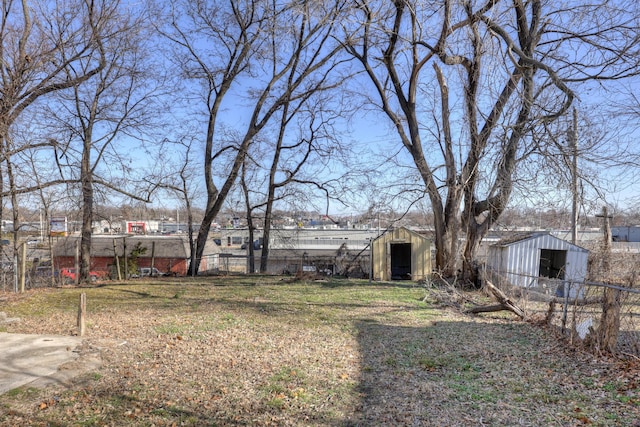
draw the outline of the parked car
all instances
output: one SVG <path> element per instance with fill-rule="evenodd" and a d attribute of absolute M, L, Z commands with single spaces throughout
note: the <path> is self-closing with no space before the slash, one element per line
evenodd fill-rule
<path fill-rule="evenodd" d="M 64 268 L 59 270 L 59 275 L 64 281 L 69 282 L 76 282 L 76 272 L 75 268 Z M 89 274 L 91 283 L 98 280 L 100 276 L 96 271 L 90 271 Z"/>
<path fill-rule="evenodd" d="M 153 277 L 164 276 L 165 274 L 156 268 L 142 267 L 143 268 L 138 268 L 138 277 L 142 277 L 151 276 Z"/>
<path fill-rule="evenodd" d="M 53 272 L 51 266 L 42 265 L 44 266 L 39 266 L 33 271 L 33 275 L 36 277 L 43 278 L 50 278 L 52 275 L 57 278 L 60 272 L 54 271 Z"/>

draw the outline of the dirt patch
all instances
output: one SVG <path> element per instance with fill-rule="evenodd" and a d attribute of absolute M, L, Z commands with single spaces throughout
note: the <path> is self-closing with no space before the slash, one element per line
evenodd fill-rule
<path fill-rule="evenodd" d="M 53 385 L 59 385 L 65 387 L 79 386 L 81 381 L 77 379 L 88 373 L 98 371 L 102 364 L 102 360 L 100 351 L 87 343 L 83 343 L 80 347 L 76 349 L 78 357 L 72 361 L 62 364 L 55 373 L 38 379 L 28 384 L 28 387 L 39 388 L 43 388 Z"/>

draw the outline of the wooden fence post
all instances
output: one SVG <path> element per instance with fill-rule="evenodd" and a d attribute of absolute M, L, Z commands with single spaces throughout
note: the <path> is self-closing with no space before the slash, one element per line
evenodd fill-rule
<path fill-rule="evenodd" d="M 151 252 L 151 264 L 150 275 L 153 276 L 153 272 L 155 267 L 155 241 L 152 241 Z"/>
<path fill-rule="evenodd" d="M 85 332 L 86 305 L 86 293 L 82 292 L 80 295 L 77 324 L 78 328 L 78 336 L 84 336 Z"/>
<path fill-rule="evenodd" d="M 80 281 L 80 267 L 79 269 L 80 263 L 79 259 L 80 255 L 80 244 L 79 246 L 80 241 L 76 239 L 75 244 L 75 254 L 74 263 L 75 281 L 75 285 L 79 287 Z"/>
<path fill-rule="evenodd" d="M 117 243 L 116 239 L 113 239 L 113 245 L 115 261 L 116 266 L 117 278 L 120 282 L 121 278 L 122 280 L 120 268 L 119 257 L 117 249 Z"/>
<path fill-rule="evenodd" d="M 25 292 L 26 270 L 27 247 L 26 242 L 22 242 L 21 247 L 21 254 L 20 265 L 19 269 L 20 275 L 19 279 L 20 281 L 20 292 L 23 293 Z"/>

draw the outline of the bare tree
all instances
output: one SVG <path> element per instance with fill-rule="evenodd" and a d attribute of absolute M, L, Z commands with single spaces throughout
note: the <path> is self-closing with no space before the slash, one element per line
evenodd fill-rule
<path fill-rule="evenodd" d="M 248 73 L 251 57 L 260 47 L 261 35 L 267 23 L 266 16 L 267 10 L 259 7 L 257 3 L 246 3 L 210 4 L 204 1 L 188 2 L 176 2 L 170 12 L 170 25 L 160 31 L 176 46 L 175 61 L 182 71 L 184 78 L 196 80 L 201 86 L 206 107 L 207 126 L 204 141 L 204 176 L 207 193 L 206 214 L 205 220 L 201 224 L 196 243 L 196 251 L 192 251 L 190 266 L 191 275 L 197 273 L 210 226 L 221 205 L 218 201 L 223 202 L 235 178 L 244 158 L 247 147 L 239 147 L 235 160 L 230 160 L 233 166 L 228 180 L 223 183 L 221 190 L 215 180 L 215 160 L 225 156 L 228 152 L 234 150 L 233 146 L 223 145 L 218 130 L 218 121 L 223 102 L 230 91 L 233 83 L 241 76 Z M 189 19 L 179 19 L 184 16 Z"/>
<path fill-rule="evenodd" d="M 274 207 L 277 202 L 293 197 L 300 198 L 300 193 L 322 193 L 325 197 L 340 200 L 341 196 L 334 182 L 336 172 L 332 172 L 329 165 L 338 168 L 340 157 L 334 153 L 344 149 L 338 141 L 338 133 L 332 126 L 332 122 L 336 117 L 336 110 L 325 110 L 321 98 L 314 96 L 312 105 L 305 107 L 306 99 L 295 105 L 285 102 L 279 124 L 277 137 L 270 150 L 271 154 L 267 180 L 266 196 L 264 204 L 263 240 L 260 263 L 260 272 L 267 272 L 270 247 L 270 242 Z M 299 134 L 286 139 L 287 130 L 295 117 L 301 128 L 296 130 Z M 316 94 L 327 89 L 327 87 L 318 86 Z"/>
<path fill-rule="evenodd" d="M 634 129 L 626 123 L 627 119 L 619 114 L 616 118 L 608 108 L 596 109 L 577 103 L 570 113 L 551 123 L 547 123 L 541 135 L 545 139 L 544 143 L 532 145 L 527 163 L 522 162 L 514 173 L 514 187 L 512 200 L 523 205 L 530 204 L 536 206 L 539 211 L 546 209 L 552 212 L 573 210 L 569 202 L 574 202 L 574 194 L 579 207 L 580 216 L 584 218 L 589 214 L 598 213 L 603 204 L 612 206 L 619 194 L 635 182 L 639 171 L 637 167 L 640 153 L 634 141 L 633 134 Z M 554 221 L 543 213 L 533 216 L 537 218 L 544 217 L 542 223 L 549 227 L 572 227 L 572 220 L 570 215 L 559 217 L 560 221 Z"/>
<path fill-rule="evenodd" d="M 120 11 L 118 1 L 108 5 L 109 22 L 102 25 L 106 35 L 101 41 L 104 57 L 105 66 L 89 80 L 68 90 L 58 93 L 58 102 L 50 104 L 47 110 L 52 132 L 61 136 L 55 147 L 55 157 L 58 163 L 61 179 L 72 183 L 72 189 L 79 188 L 82 216 L 79 271 L 79 281 L 90 281 L 91 244 L 95 191 L 97 186 L 106 193 L 114 193 L 147 203 L 154 184 L 142 188 L 142 181 L 136 182 L 133 175 L 137 172 L 123 157 L 124 148 L 134 141 L 140 143 L 144 129 L 152 125 L 152 104 L 155 85 L 150 82 L 155 77 L 147 57 L 148 49 L 144 44 L 149 37 L 148 26 L 143 15 L 135 15 L 128 11 Z M 73 80 L 86 73 L 90 63 L 81 62 L 65 69 L 68 79 Z M 138 168 L 145 168 L 141 163 Z"/>
<path fill-rule="evenodd" d="M 39 145 L 17 146 L 12 137 L 13 128 L 25 110 L 52 93 L 74 87 L 88 80 L 102 70 L 105 64 L 102 42 L 102 30 L 109 17 L 109 10 L 103 2 L 93 2 L 79 1 L 66 4 L 68 8 L 60 9 L 58 3 L 44 3 L 32 4 L 22 1 L 3 1 L 0 25 L 0 140 L 1 147 L 0 164 L 3 170 L 0 174 L 1 198 L 10 197 L 13 210 L 14 234 L 19 227 L 18 195 L 34 189 L 18 189 L 12 163 L 12 157 L 21 151 Z M 66 70 L 75 66 L 84 71 L 69 79 Z M 0 218 L 4 203 L 0 203 Z M 17 233 L 14 239 L 14 245 L 17 245 Z"/>
<path fill-rule="evenodd" d="M 246 217 L 248 232 L 248 242 L 246 242 L 248 255 L 248 271 L 251 273 L 255 272 L 255 248 L 254 244 L 255 238 L 255 230 L 254 213 L 258 206 L 254 206 L 251 195 L 255 192 L 251 190 L 252 184 L 255 184 L 255 178 L 256 164 L 249 155 L 245 160 L 241 168 L 240 177 L 240 188 L 242 192 L 246 209 Z"/>
<path fill-rule="evenodd" d="M 462 258 L 462 270 L 467 278 L 473 278 L 473 261 L 480 241 L 506 208 L 512 192 L 514 174 L 518 167 L 530 158 L 535 146 L 542 143 L 545 126 L 563 115 L 575 100 L 575 92 L 590 81 L 618 79 L 637 73 L 638 67 L 637 44 L 638 40 L 637 5 L 633 2 L 613 3 L 604 1 L 567 7 L 563 4 L 539 0 L 498 2 L 492 0 L 427 2 L 399 0 L 392 2 L 359 1 L 355 16 L 360 27 L 345 37 L 345 49 L 360 62 L 375 90 L 370 100 L 378 105 L 390 120 L 419 174 L 429 196 L 434 217 L 436 265 L 447 276 L 455 274 Z M 458 236 L 462 230 L 466 237 L 464 250 L 459 253 Z M 435 107 L 428 103 L 436 98 Z"/>
<path fill-rule="evenodd" d="M 342 12 L 343 2 L 293 2 L 245 1 L 211 5 L 203 1 L 182 3 L 180 16 L 189 18 L 191 22 L 184 24 L 185 19 L 172 19 L 171 29 L 164 32 L 183 53 L 178 58 L 186 77 L 197 79 L 201 83 L 207 107 L 207 130 L 204 142 L 205 149 L 204 174 L 207 191 L 207 200 L 204 217 L 198 233 L 195 252 L 192 256 L 190 267 L 192 273 L 196 272 L 203 253 L 210 226 L 236 182 L 240 169 L 255 138 L 287 101 L 306 97 L 308 93 L 315 90 L 314 78 L 323 78 L 336 65 L 334 59 L 340 49 L 331 37 L 337 16 Z M 241 92 L 248 102 L 246 122 L 240 139 L 224 145 L 217 127 L 222 105 L 234 84 L 240 84 L 240 77 L 247 90 Z M 232 153 L 227 161 L 228 168 L 218 184 L 214 178 L 214 170 L 227 153 Z M 279 34 L 278 49 L 270 49 L 274 33 Z"/>
<path fill-rule="evenodd" d="M 192 161 L 194 146 L 198 143 L 193 134 L 181 137 L 178 141 L 172 142 L 166 141 L 161 145 L 156 163 L 160 166 L 154 174 L 148 177 L 150 183 L 158 184 L 159 189 L 167 192 L 184 204 L 187 216 L 187 231 L 190 253 L 195 253 L 195 241 L 194 237 L 195 229 L 194 209 L 193 205 L 199 190 L 197 177 L 196 164 Z M 166 152 L 176 153 L 167 159 Z"/>

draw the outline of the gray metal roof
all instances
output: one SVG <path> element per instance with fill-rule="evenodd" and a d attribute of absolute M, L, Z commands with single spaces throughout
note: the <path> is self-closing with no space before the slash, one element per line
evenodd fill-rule
<path fill-rule="evenodd" d="M 528 232 L 524 233 L 517 233 L 511 236 L 506 237 L 500 240 L 491 246 L 502 247 L 517 244 L 524 241 L 534 239 L 542 239 L 547 242 L 552 241 L 556 242 L 562 246 L 571 247 L 576 248 L 576 250 L 581 251 L 588 252 L 588 250 L 565 240 L 559 238 L 547 232 Z"/>
<path fill-rule="evenodd" d="M 94 257 L 113 257 L 116 252 L 119 256 L 123 255 L 125 240 L 127 253 L 130 253 L 139 243 L 142 248 L 146 248 L 146 253 L 141 257 L 150 257 L 153 248 L 155 257 L 160 258 L 176 258 L 183 259 L 188 258 L 189 250 L 188 245 L 188 241 L 180 237 L 170 236 L 93 236 L 91 240 L 91 255 Z M 57 240 L 54 245 L 53 250 L 54 256 L 75 256 L 76 250 L 76 245 L 80 244 L 80 236 L 69 236 Z"/>

